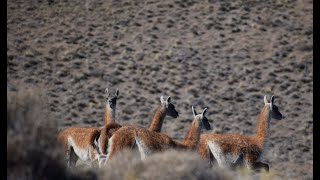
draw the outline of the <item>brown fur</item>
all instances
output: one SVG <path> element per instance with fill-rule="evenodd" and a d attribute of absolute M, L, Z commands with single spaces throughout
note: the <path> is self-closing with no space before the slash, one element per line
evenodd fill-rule
<path fill-rule="evenodd" d="M 115 119 L 113 119 L 112 114 L 110 111 L 109 107 L 107 106 L 106 105 L 103 119 L 104 123 L 104 125 L 107 125 L 111 123 L 115 122 Z"/>
<path fill-rule="evenodd" d="M 161 128 L 162 128 L 163 121 L 166 115 L 166 109 L 160 105 L 155 111 L 153 117 L 148 126 L 148 130 L 156 132 L 161 132 Z"/>
<path fill-rule="evenodd" d="M 200 137 L 199 124 L 195 123 L 197 122 L 192 122 L 192 126 L 191 127 L 187 133 L 183 142 L 183 144 L 187 146 L 187 147 L 191 149 L 195 149 L 197 147 Z"/>
<path fill-rule="evenodd" d="M 151 131 L 160 132 L 161 130 L 161 129 L 165 115 L 165 110 L 160 104 L 160 106 L 156 108 L 151 120 L 150 125 L 149 123 L 148 129 Z M 102 151 L 105 155 L 106 151 L 106 147 L 108 140 L 116 131 L 122 127 L 123 126 L 119 124 L 114 122 L 107 125 L 103 128 L 105 130 L 101 131 L 101 136 L 99 137 L 103 137 L 101 144 L 103 146 Z"/>
<path fill-rule="evenodd" d="M 85 148 L 89 145 L 90 159 L 93 160 L 96 156 L 97 154 L 92 152 L 96 152 L 97 149 L 94 144 L 94 140 L 101 137 L 100 136 L 101 128 L 95 127 L 69 127 L 59 132 L 58 137 L 58 141 L 62 146 L 64 149 L 65 154 L 67 159 L 70 159 L 70 148 L 68 144 L 68 137 L 72 138 L 73 142 L 77 145 L 78 148 Z M 105 110 L 103 118 L 104 123 L 108 124 L 115 121 L 115 119 L 114 115 L 110 110 L 108 103 L 105 107 Z M 105 143 L 105 141 L 103 141 L 99 140 L 99 146 L 98 151 L 100 154 L 103 150 L 106 151 L 102 148 Z M 104 133 L 102 137 L 103 138 L 105 138 Z M 72 158 L 75 159 L 79 159 L 76 157 Z"/>
<path fill-rule="evenodd" d="M 68 142 L 68 138 L 72 138 L 72 139 L 75 144 L 77 148 L 85 149 L 89 144 L 89 149 L 90 159 L 93 160 L 97 157 L 98 154 L 95 150 L 94 145 L 93 143 L 96 137 L 100 135 L 100 130 L 96 128 L 89 128 L 75 127 L 71 127 L 63 130 L 59 133 L 58 137 L 58 141 L 62 146 L 66 155 L 67 160 L 69 160 L 72 149 L 70 148 Z M 73 157 L 77 159 L 73 161 L 75 161 L 79 158 L 75 157 Z"/>
<path fill-rule="evenodd" d="M 122 127 L 123 126 L 117 123 L 111 123 L 107 125 L 106 125 L 101 132 L 100 139 L 101 137 L 99 145 L 100 149 L 103 154 L 107 154 L 107 144 L 109 139 L 116 131 Z M 166 115 L 166 108 L 161 105 L 160 104 L 155 110 L 148 128 L 149 131 L 160 132 L 162 127 L 163 121 Z"/>
<path fill-rule="evenodd" d="M 102 129 L 101 128 L 101 132 L 99 142 L 99 148 L 102 154 L 107 154 L 107 144 L 109 139 L 113 134 L 116 131 L 122 127 L 122 125 L 115 123 L 111 123 L 107 125 Z"/>
<path fill-rule="evenodd" d="M 58 137 L 58 141 L 62 146 L 64 149 L 65 154 L 67 159 L 71 157 L 67 157 L 70 156 L 68 148 L 68 137 L 71 137 L 74 143 L 80 148 L 85 148 L 89 145 L 90 152 L 91 156 L 95 157 L 98 154 L 93 155 L 92 152 L 96 150 L 98 150 L 97 149 L 94 144 L 94 140 L 98 138 L 101 134 L 101 128 L 91 127 L 69 127 L 59 132 Z M 99 151 L 101 154 L 102 149 L 100 149 L 101 146 L 100 143 L 104 141 L 99 141 Z"/>
<path fill-rule="evenodd" d="M 71 137 L 75 140 L 76 145 L 83 148 L 87 146 L 86 140 L 87 141 L 88 141 L 95 138 L 93 137 L 100 131 L 98 128 L 94 128 L 76 127 L 70 127 L 61 131 L 58 136 L 58 141 L 64 144 L 66 144 L 69 135 Z M 89 134 L 91 135 L 88 135 Z"/>
<path fill-rule="evenodd" d="M 112 158 L 116 154 L 122 150 L 127 149 L 132 149 L 136 142 L 136 138 L 140 139 L 150 152 L 151 153 L 159 152 L 166 150 L 170 148 L 181 149 L 193 149 L 197 147 L 198 141 L 200 137 L 200 120 L 201 122 L 200 116 L 196 116 L 189 131 L 186 136 L 185 140 L 181 143 L 173 140 L 172 138 L 165 134 L 161 133 L 153 132 L 141 127 L 135 127 L 125 126 L 116 131 L 110 140 L 111 144 L 110 151 L 108 155 L 108 159 Z"/>
<path fill-rule="evenodd" d="M 86 148 L 89 144 L 90 152 L 97 149 L 94 144 L 94 140 L 98 138 L 101 134 L 101 128 L 91 127 L 70 127 L 61 131 L 58 135 L 58 142 L 64 147 L 66 156 L 68 156 L 66 149 L 68 146 L 68 137 L 70 137 L 72 138 L 74 143 L 76 143 L 77 147 L 84 148 Z M 99 147 L 102 146 L 100 144 L 101 141 L 99 141 Z M 100 151 L 101 153 L 101 149 L 99 148 L 99 153 Z"/>
<path fill-rule="evenodd" d="M 263 167 L 266 169 L 268 169 L 264 163 L 255 163 L 259 158 L 263 150 L 264 146 L 267 141 L 268 135 L 267 128 L 267 120 L 271 114 L 269 114 L 269 110 L 270 106 L 266 105 L 260 113 L 258 120 L 257 126 L 256 135 L 252 136 L 246 136 L 238 134 L 202 134 L 200 137 L 200 142 L 197 150 L 200 156 L 204 159 L 210 160 L 210 155 L 209 148 L 207 142 L 210 141 L 214 141 L 222 150 L 223 154 L 244 155 L 244 161 L 252 168 L 258 167 Z"/>

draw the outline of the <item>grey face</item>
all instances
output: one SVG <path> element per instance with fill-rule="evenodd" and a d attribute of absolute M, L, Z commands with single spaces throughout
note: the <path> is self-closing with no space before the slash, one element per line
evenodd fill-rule
<path fill-rule="evenodd" d="M 271 103 L 272 107 L 271 111 L 272 109 L 272 118 L 276 119 L 277 120 L 281 120 L 283 117 L 281 113 L 280 113 L 278 108 L 274 103 L 274 96 L 271 97 Z"/>
<path fill-rule="evenodd" d="M 108 88 L 107 87 L 105 91 L 107 104 L 111 109 L 115 109 L 116 108 L 117 98 L 119 94 L 119 90 L 118 87 L 113 97 L 111 97 L 109 93 Z"/>
<path fill-rule="evenodd" d="M 106 98 L 108 104 L 111 109 L 115 109 L 116 107 L 117 100 L 117 96 L 110 98 Z"/>
<path fill-rule="evenodd" d="M 207 118 L 206 116 L 205 118 L 205 114 L 208 108 L 205 108 L 202 113 L 201 126 L 201 130 L 205 129 L 206 130 L 212 130 L 212 128 Z M 192 105 L 192 109 L 194 117 L 198 116 L 197 115 L 197 113 L 193 106 Z"/>
<path fill-rule="evenodd" d="M 202 120 L 202 124 L 205 130 L 212 130 L 212 128 L 207 118 L 208 117 L 203 116 Z"/>
<path fill-rule="evenodd" d="M 272 118 L 277 120 L 281 120 L 283 117 L 281 113 L 279 111 L 277 106 L 273 104 L 272 105 Z"/>
<path fill-rule="evenodd" d="M 177 118 L 179 116 L 177 111 L 176 111 L 175 107 L 172 103 L 168 103 L 167 110 L 167 115 L 173 117 L 173 118 Z"/>

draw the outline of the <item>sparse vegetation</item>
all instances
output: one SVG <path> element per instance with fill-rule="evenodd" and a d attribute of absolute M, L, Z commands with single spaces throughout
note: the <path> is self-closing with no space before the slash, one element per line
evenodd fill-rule
<path fill-rule="evenodd" d="M 95 179 L 96 175 L 91 171 L 70 171 L 67 169 L 63 160 L 62 152 L 56 142 L 57 128 L 56 123 L 57 119 L 54 119 L 52 115 L 46 110 L 46 104 L 41 92 L 38 90 L 22 90 L 14 93 L 8 94 L 7 99 L 7 162 L 7 179 Z"/>
<path fill-rule="evenodd" d="M 7 130 L 8 138 L 8 179 L 33 179 L 45 173 L 47 164 L 55 163 L 63 168 L 65 164 L 53 141 L 57 130 L 72 126 L 97 127 L 103 126 L 103 116 L 105 100 L 102 90 L 106 87 L 118 87 L 122 90 L 118 103 L 117 122 L 121 124 L 129 124 L 147 127 L 156 101 L 160 95 L 170 95 L 174 97 L 180 117 L 173 121 L 171 117 L 163 123 L 163 132 L 176 140 L 182 140 L 192 120 L 190 106 L 210 107 L 208 117 L 213 126 L 215 132 L 220 134 L 233 133 L 248 135 L 255 133 L 256 118 L 260 110 L 259 106 L 260 100 L 265 94 L 277 94 L 280 98 L 278 102 L 287 120 L 271 124 L 270 148 L 264 159 L 270 166 L 270 173 L 280 179 L 313 179 L 313 65 L 313 1 L 297 0 L 235 1 L 201 0 L 197 1 L 167 0 L 160 1 L 148 0 L 54 0 L 50 5 L 44 0 L 7 0 L 7 88 L 9 100 L 17 104 L 8 104 Z M 25 89 L 33 86 L 38 86 L 44 89 L 45 98 L 40 102 L 38 90 L 25 95 L 36 99 L 29 103 L 17 93 L 17 89 Z M 66 170 L 66 177 L 74 178 L 89 171 L 101 178 L 100 174 L 95 172 L 90 167 L 75 172 Z M 40 113 L 36 108 L 37 104 L 46 111 Z M 40 160 L 34 163 L 34 156 Z M 20 109 L 22 103 L 25 109 Z"/>
<path fill-rule="evenodd" d="M 211 169 L 194 153 L 190 152 L 168 151 L 161 153 L 156 154 L 145 160 L 142 160 L 137 152 L 124 151 L 115 156 L 115 158 L 111 159 L 107 166 L 101 169 L 102 174 L 105 179 L 158 179 L 162 180 L 167 179 L 183 179 L 187 180 L 200 179 L 232 179 L 230 174 L 227 172 L 218 168 L 216 169 Z"/>

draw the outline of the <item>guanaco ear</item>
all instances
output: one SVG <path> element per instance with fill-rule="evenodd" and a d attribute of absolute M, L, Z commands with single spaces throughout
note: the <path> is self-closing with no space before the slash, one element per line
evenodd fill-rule
<path fill-rule="evenodd" d="M 274 101 L 274 95 L 272 95 L 271 98 L 271 100 L 270 100 L 273 105 Z"/>
<path fill-rule="evenodd" d="M 171 97 L 169 96 L 166 101 L 168 103 L 170 103 L 171 99 Z"/>
<path fill-rule="evenodd" d="M 197 114 L 193 106 L 192 105 L 192 111 L 194 116 L 194 118 Z"/>
<path fill-rule="evenodd" d="M 202 113 L 201 118 L 205 117 L 205 114 L 208 108 L 205 108 Z"/>
<path fill-rule="evenodd" d="M 108 88 L 106 88 L 105 91 L 106 98 L 110 97 L 109 96 Z"/>
<path fill-rule="evenodd" d="M 268 102 L 267 97 L 265 94 L 264 99 L 265 106 Z"/>
<path fill-rule="evenodd" d="M 272 95 L 270 101 L 270 106 L 272 109 L 272 106 L 274 102 L 274 95 Z"/>
<path fill-rule="evenodd" d="M 160 100 L 161 104 L 165 103 L 165 101 L 162 95 L 160 98 Z"/>
<path fill-rule="evenodd" d="M 119 89 L 117 87 L 115 95 L 117 97 L 119 94 Z"/>

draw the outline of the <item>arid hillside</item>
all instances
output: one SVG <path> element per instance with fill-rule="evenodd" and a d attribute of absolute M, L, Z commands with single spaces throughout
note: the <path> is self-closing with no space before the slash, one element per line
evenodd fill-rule
<path fill-rule="evenodd" d="M 247 0 L 224 1 L 216 0 L 111 0 L 55 0 L 50 5 L 45 0 L 9 0 L 7 4 L 7 86 L 8 94 L 23 89 L 31 89 L 35 97 L 40 89 L 46 99 L 45 106 L 51 117 L 56 120 L 55 131 L 71 126 L 102 126 L 105 103 L 104 91 L 107 86 L 112 94 L 118 87 L 120 91 L 116 115 L 117 122 L 147 127 L 154 109 L 160 104 L 160 96 L 170 96 L 180 116 L 176 119 L 166 117 L 162 130 L 176 140 L 183 139 L 191 123 L 193 117 L 191 109 L 192 104 L 198 110 L 208 107 L 207 115 L 215 133 L 237 133 L 247 135 L 254 135 L 258 114 L 264 105 L 263 95 L 275 95 L 275 102 L 286 119 L 278 121 L 272 120 L 270 127 L 270 145 L 263 161 L 270 165 L 270 172 L 279 178 L 313 179 L 313 16 L 313 0 Z"/>

